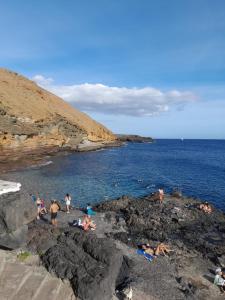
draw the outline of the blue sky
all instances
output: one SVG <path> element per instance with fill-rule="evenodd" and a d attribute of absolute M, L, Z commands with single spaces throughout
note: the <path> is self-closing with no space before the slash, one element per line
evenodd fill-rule
<path fill-rule="evenodd" d="M 165 138 L 225 138 L 225 0 L 172 0 L 168 1 L 134 0 L 92 0 L 84 1 L 68 0 L 64 1 L 50 0 L 46 1 L 10 0 L 0 2 L 0 66 L 16 71 L 36 80 L 39 84 L 63 97 L 67 101 L 84 111 L 116 132 L 133 133 Z"/>

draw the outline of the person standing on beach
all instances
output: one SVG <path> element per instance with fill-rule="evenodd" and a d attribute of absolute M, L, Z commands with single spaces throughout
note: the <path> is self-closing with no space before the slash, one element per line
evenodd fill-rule
<path fill-rule="evenodd" d="M 54 201 L 51 201 L 50 211 L 51 215 L 51 222 L 53 226 L 57 226 L 57 214 L 59 210 L 59 207 L 56 200 L 52 200 Z"/>
<path fill-rule="evenodd" d="M 36 201 L 37 209 L 37 220 L 41 219 L 40 218 L 41 212 L 41 200 L 38 196 Z"/>
<path fill-rule="evenodd" d="M 66 204 L 66 209 L 68 214 L 70 212 L 71 198 L 71 196 L 67 193 L 64 200 L 65 200 Z"/>
<path fill-rule="evenodd" d="M 47 208 L 46 210 L 44 199 L 41 199 L 41 208 L 40 213 L 43 214 L 47 214 Z"/>
<path fill-rule="evenodd" d="M 159 200 L 161 204 L 162 203 L 164 199 L 164 190 L 161 188 L 159 188 L 158 192 L 159 196 Z"/>

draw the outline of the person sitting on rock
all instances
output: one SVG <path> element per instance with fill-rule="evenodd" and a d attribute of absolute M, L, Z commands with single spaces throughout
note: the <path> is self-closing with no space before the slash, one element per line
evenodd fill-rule
<path fill-rule="evenodd" d="M 86 215 L 85 215 L 81 224 L 83 229 L 84 229 L 84 231 L 90 230 L 88 229 L 95 230 L 96 228 L 96 223 L 95 225 L 93 221 L 92 221 L 90 216 Z"/>
<path fill-rule="evenodd" d="M 223 274 L 221 268 L 217 268 L 219 269 L 216 269 L 216 274 L 214 280 L 214 284 L 218 286 L 223 294 L 225 291 L 225 279 L 223 278 Z"/>
<path fill-rule="evenodd" d="M 199 205 L 199 209 L 203 211 L 204 211 L 204 207 L 205 207 L 203 203 Z"/>
<path fill-rule="evenodd" d="M 205 204 L 205 212 L 209 214 L 212 213 L 212 209 L 211 205 L 207 202 Z"/>
<path fill-rule="evenodd" d="M 87 215 L 91 216 L 96 214 L 97 213 L 93 211 L 92 207 L 88 202 L 86 210 Z"/>
<path fill-rule="evenodd" d="M 86 216 L 85 214 L 81 223 L 81 225 L 84 231 L 87 231 L 89 228 L 89 222 L 87 214 Z"/>
<path fill-rule="evenodd" d="M 206 213 L 210 214 L 211 212 L 212 214 L 212 209 L 209 203 L 208 202 L 204 202 L 206 203 L 203 203 L 199 205 L 199 209 Z"/>

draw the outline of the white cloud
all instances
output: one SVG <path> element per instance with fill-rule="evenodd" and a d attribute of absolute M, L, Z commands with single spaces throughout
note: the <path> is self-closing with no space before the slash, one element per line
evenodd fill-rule
<path fill-rule="evenodd" d="M 86 83 L 78 85 L 54 85 L 52 78 L 46 78 L 41 75 L 37 75 L 32 78 L 38 84 L 72 104 L 77 108 L 83 111 L 96 112 L 119 115 L 142 116 L 152 116 L 169 110 L 171 106 L 175 106 L 179 109 L 182 109 L 185 104 L 193 101 L 197 98 L 193 93 L 186 91 L 171 90 L 166 92 L 151 87 L 137 88 L 115 87 L 111 87 L 101 84 L 92 84 Z"/>
<path fill-rule="evenodd" d="M 44 76 L 40 75 L 36 75 L 31 79 L 34 81 L 39 85 L 42 86 L 46 86 L 51 84 L 55 81 L 51 78 L 45 78 Z"/>

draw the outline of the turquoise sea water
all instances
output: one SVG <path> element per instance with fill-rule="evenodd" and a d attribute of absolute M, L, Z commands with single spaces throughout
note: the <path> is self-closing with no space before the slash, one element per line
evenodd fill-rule
<path fill-rule="evenodd" d="M 135 196 L 140 196 L 148 194 L 154 191 L 161 186 L 168 192 L 175 188 L 179 188 L 184 194 L 210 201 L 225 211 L 225 140 L 158 140 L 154 143 L 150 144 L 136 144 L 128 143 L 126 146 L 85 153 L 76 153 L 66 156 L 52 158 L 52 164 L 43 167 L 26 169 L 22 171 L 5 174 L 2 178 L 8 179 L 21 182 L 28 192 L 38 193 L 45 198 L 52 198 L 63 199 L 66 192 L 71 193 L 73 200 L 74 206 L 84 206 L 88 202 L 94 203 L 105 200 L 116 198 L 122 195 L 127 194 Z"/>

